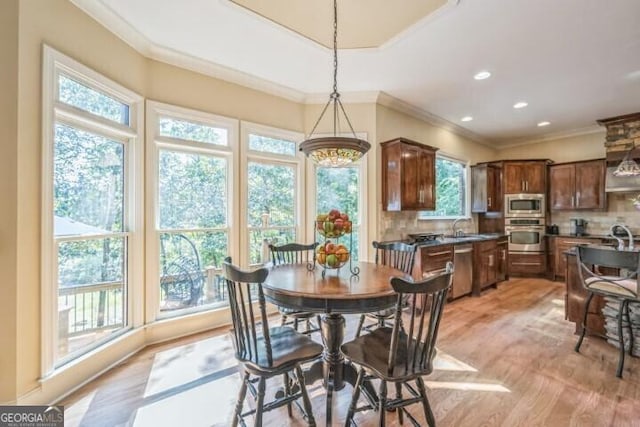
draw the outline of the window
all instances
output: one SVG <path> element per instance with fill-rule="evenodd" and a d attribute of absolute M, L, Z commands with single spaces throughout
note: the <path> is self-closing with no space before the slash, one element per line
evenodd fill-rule
<path fill-rule="evenodd" d="M 246 235 L 243 239 L 247 249 L 249 265 L 257 265 L 268 261 L 268 243 L 279 245 L 294 242 L 306 243 L 301 240 L 304 235 L 300 230 L 301 202 L 300 192 L 303 160 L 297 149 L 297 142 L 303 138 L 301 134 L 249 123 L 242 123 L 242 131 L 245 150 L 246 172 L 243 176 L 246 180 L 247 196 L 245 202 L 245 212 L 247 224 Z"/>
<path fill-rule="evenodd" d="M 151 180 L 154 184 L 156 222 L 152 244 L 155 254 L 154 275 L 156 282 L 151 294 L 157 296 L 154 309 L 158 312 L 158 317 L 173 316 L 226 304 L 226 294 L 212 273 L 230 252 L 230 231 L 233 208 L 233 167 L 236 121 L 208 114 L 153 102 L 149 102 L 150 124 L 153 128 L 153 140 L 151 158 L 155 171 Z"/>
<path fill-rule="evenodd" d="M 141 154 L 139 103 L 141 98 L 63 55 L 45 47 L 43 111 L 45 133 L 43 171 L 43 211 L 49 213 L 43 216 L 43 328 L 43 372 L 47 372 L 106 342 L 132 326 L 132 283 L 140 281 L 135 269 L 139 256 L 135 217 L 141 206 L 135 200 L 136 187 L 140 182 L 134 167 Z"/>
<path fill-rule="evenodd" d="M 438 154 L 436 157 L 436 211 L 425 211 L 420 214 L 420 219 L 451 218 L 469 216 L 468 204 L 468 169 L 467 162 L 461 161 L 453 158 Z"/>

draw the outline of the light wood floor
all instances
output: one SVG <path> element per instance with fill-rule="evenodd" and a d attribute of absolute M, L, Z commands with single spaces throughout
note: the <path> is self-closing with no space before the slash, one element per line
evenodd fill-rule
<path fill-rule="evenodd" d="M 438 426 L 640 426 L 640 359 L 627 357 L 622 380 L 615 378 L 617 350 L 600 339 L 586 337 L 579 355 L 572 350 L 576 340 L 573 325 L 564 320 L 564 284 L 537 279 L 513 279 L 477 298 L 463 298 L 446 306 L 438 342 L 439 352 L 435 372 L 425 379 Z M 173 426 L 228 426 L 240 381 L 225 329 L 211 332 L 148 348 L 64 400 L 66 426 Z M 265 413 L 265 426 L 306 426 L 297 410 L 290 420 L 283 409 Z M 324 391 L 319 382 L 309 386 L 317 425 L 324 425 Z M 348 386 L 337 394 L 334 409 L 334 425 L 342 425 L 352 389 Z M 356 420 L 360 426 L 376 425 L 376 413 L 370 412 L 358 414 Z M 349 316 L 346 337 L 352 337 L 357 316 Z M 388 413 L 387 425 L 398 426 L 396 414 Z M 424 423 L 421 408 L 417 406 L 411 410 Z M 280 386 L 280 379 L 273 379 L 272 391 Z"/>

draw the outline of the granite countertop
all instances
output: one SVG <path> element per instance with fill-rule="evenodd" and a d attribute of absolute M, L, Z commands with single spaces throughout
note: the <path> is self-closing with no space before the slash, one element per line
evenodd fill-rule
<path fill-rule="evenodd" d="M 561 233 L 559 234 L 545 234 L 545 237 L 560 237 L 564 238 L 587 239 L 611 239 L 613 238 L 609 235 L 592 234 L 586 235 L 575 235 L 566 233 Z M 627 236 L 618 236 L 624 239 Z"/>
<path fill-rule="evenodd" d="M 473 234 L 471 233 L 466 235 L 458 237 L 454 237 L 448 236 L 431 241 L 421 242 L 415 244 L 420 247 L 425 246 L 433 246 L 453 244 L 463 244 L 481 241 L 494 240 L 502 237 L 506 237 L 506 234 L 500 233 L 495 233 Z"/>

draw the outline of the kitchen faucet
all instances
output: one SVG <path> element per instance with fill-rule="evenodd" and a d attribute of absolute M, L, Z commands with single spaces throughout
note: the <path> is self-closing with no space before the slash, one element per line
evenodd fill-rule
<path fill-rule="evenodd" d="M 634 241 L 633 236 L 630 230 L 626 225 L 622 224 L 615 224 L 611 226 L 610 233 L 611 235 L 615 236 L 615 231 L 616 227 L 618 227 L 622 229 L 627 233 L 628 237 L 628 249 L 631 250 L 634 248 Z M 618 250 L 622 250 L 624 249 L 624 245 L 620 245 L 620 242 L 618 245 Z"/>
<path fill-rule="evenodd" d="M 457 225 L 460 221 L 467 221 L 472 220 L 469 218 L 461 217 L 453 221 L 452 226 L 452 236 L 455 237 L 459 237 L 464 235 L 464 231 L 462 230 L 458 230 L 456 229 Z"/>

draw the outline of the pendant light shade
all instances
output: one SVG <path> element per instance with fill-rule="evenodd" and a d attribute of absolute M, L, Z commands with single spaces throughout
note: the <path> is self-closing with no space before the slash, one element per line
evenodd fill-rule
<path fill-rule="evenodd" d="M 334 0 L 334 42 L 333 46 L 334 60 L 333 75 L 334 79 L 333 90 L 329 97 L 329 99 L 312 129 L 307 139 L 301 143 L 300 150 L 308 157 L 321 166 L 336 167 L 344 166 L 357 161 L 370 149 L 370 144 L 366 141 L 357 137 L 349 119 L 340 100 L 340 95 L 337 89 L 337 70 L 338 66 L 337 53 L 337 0 Z M 312 138 L 313 134 L 324 115 L 330 105 L 333 107 L 333 136 Z M 346 122 L 353 137 L 348 137 L 338 136 L 340 118 L 340 114 L 342 114 Z"/>

